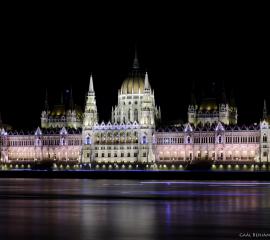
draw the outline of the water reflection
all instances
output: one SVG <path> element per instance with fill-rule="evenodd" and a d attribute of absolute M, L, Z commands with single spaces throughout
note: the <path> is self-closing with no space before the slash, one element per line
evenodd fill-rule
<path fill-rule="evenodd" d="M 0 239 L 118 239 L 198 239 L 202 237 L 214 237 L 220 239 L 236 239 L 240 232 L 269 232 L 270 212 L 270 183 L 254 182 L 180 182 L 169 182 L 113 180 L 85 180 L 27 179 L 1 179 L 0 184 Z"/>

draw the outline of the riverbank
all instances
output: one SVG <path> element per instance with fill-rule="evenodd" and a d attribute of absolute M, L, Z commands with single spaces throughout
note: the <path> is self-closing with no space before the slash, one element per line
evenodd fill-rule
<path fill-rule="evenodd" d="M 30 170 L 12 170 L 8 171 L 0 171 L 0 178 L 53 178 L 60 179 L 62 178 L 71 179 L 133 179 L 172 180 L 270 180 L 270 172 L 268 171 L 204 171 L 177 171 L 169 170 L 171 171 L 145 170 L 78 170 L 62 171 Z"/>

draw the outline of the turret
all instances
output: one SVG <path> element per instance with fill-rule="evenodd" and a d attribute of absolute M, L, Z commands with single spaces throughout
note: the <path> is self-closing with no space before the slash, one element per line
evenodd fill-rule
<path fill-rule="evenodd" d="M 48 96 L 48 92 L 46 87 L 45 94 L 44 109 L 41 114 L 41 127 L 43 128 L 47 128 L 48 126 L 48 119 L 49 111 Z"/>
<path fill-rule="evenodd" d="M 267 109 L 266 100 L 264 100 L 263 113 L 263 120 L 267 120 Z"/>
<path fill-rule="evenodd" d="M 93 83 L 93 78 L 91 74 L 90 78 L 89 89 L 86 99 L 85 111 L 84 115 L 84 119 L 83 128 L 92 128 L 94 124 L 98 122 L 98 117 L 96 103 L 94 88 Z"/>
<path fill-rule="evenodd" d="M 93 129 L 94 125 L 98 122 L 98 116 L 96 102 L 94 89 L 93 82 L 93 78 L 91 73 L 88 93 L 86 99 L 86 101 L 83 124 L 82 139 L 83 143 L 82 154 L 82 162 L 87 163 L 91 162 L 92 159 L 93 149 L 92 141 L 93 137 Z"/>

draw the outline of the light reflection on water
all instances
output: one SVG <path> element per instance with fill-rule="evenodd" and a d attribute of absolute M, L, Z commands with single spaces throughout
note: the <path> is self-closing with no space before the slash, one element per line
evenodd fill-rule
<path fill-rule="evenodd" d="M 213 237 L 217 239 L 237 239 L 240 232 L 269 232 L 270 212 L 270 183 L 265 182 L 201 181 L 143 181 L 129 180 L 47 179 L 0 179 L 0 239 L 118 239 L 198 239 L 202 237 Z"/>

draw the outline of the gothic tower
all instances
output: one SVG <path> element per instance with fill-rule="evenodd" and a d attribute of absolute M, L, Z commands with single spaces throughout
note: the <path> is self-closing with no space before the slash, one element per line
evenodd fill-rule
<path fill-rule="evenodd" d="M 94 89 L 93 84 L 93 78 L 91 74 L 90 79 L 89 90 L 86 98 L 86 102 L 84 116 L 82 132 L 83 143 L 82 154 L 82 162 L 86 163 L 90 161 L 92 156 L 91 155 L 91 150 L 93 135 L 93 129 L 94 125 L 98 123 L 98 116 L 96 102 Z"/>

